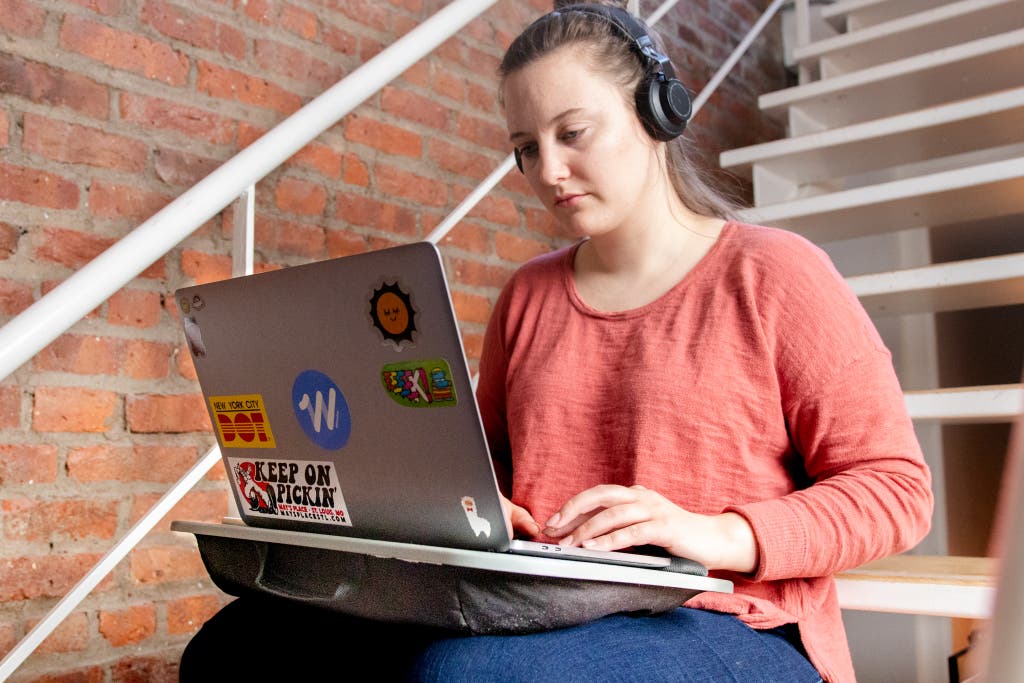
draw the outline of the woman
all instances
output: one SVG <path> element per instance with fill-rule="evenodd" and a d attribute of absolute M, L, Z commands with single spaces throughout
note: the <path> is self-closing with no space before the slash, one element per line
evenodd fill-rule
<path fill-rule="evenodd" d="M 698 561 L 735 582 L 735 595 L 704 593 L 667 616 L 643 621 L 653 640 L 724 639 L 723 669 L 707 672 L 704 680 L 744 680 L 755 672 L 766 680 L 854 680 L 832 578 L 834 573 L 913 546 L 928 531 L 932 502 L 928 475 L 886 349 L 859 303 L 821 251 L 795 234 L 728 221 L 728 206 L 694 174 L 682 141 L 664 142 L 633 94 L 655 61 L 643 55 L 622 9 L 571 5 L 535 22 L 513 43 L 503 61 L 501 89 L 512 143 L 530 187 L 577 244 L 526 264 L 503 291 L 484 344 L 478 399 L 517 531 L 603 551 L 650 544 Z M 703 650 L 691 660 L 679 661 L 680 673 L 709 663 L 713 653 Z M 728 658 L 749 645 L 754 661 L 735 668 Z M 787 655 L 805 649 L 817 674 Z M 779 628 L 796 647 L 789 652 L 778 646 Z M 770 664 L 782 666 L 775 675 L 760 674 Z M 592 653 L 604 646 L 591 639 Z"/>
<path fill-rule="evenodd" d="M 322 673 L 373 642 L 389 646 L 377 677 L 447 680 L 853 681 L 832 574 L 911 546 L 927 532 L 931 511 L 930 483 L 887 352 L 866 314 L 822 252 L 794 234 L 730 221 L 728 204 L 702 181 L 679 137 L 687 116 L 668 63 L 646 40 L 646 30 L 620 8 L 572 5 L 539 19 L 514 41 L 501 65 L 501 92 L 515 155 L 533 191 L 576 244 L 523 265 L 502 292 L 484 342 L 478 400 L 513 528 L 521 535 L 606 551 L 649 544 L 698 561 L 735 584 L 735 594 L 703 593 L 668 614 L 642 617 L 614 615 L 572 628 L 521 636 L 448 637 L 437 632 L 320 615 L 315 623 L 301 607 L 276 605 L 275 622 L 303 624 L 302 630 L 273 636 L 302 640 L 312 654 L 337 646 L 338 656 L 320 660 Z M 182 659 L 183 680 L 211 666 L 210 650 L 230 633 L 244 633 L 236 648 L 254 647 L 241 623 L 257 620 L 261 603 L 243 597 L 211 619 Z"/>

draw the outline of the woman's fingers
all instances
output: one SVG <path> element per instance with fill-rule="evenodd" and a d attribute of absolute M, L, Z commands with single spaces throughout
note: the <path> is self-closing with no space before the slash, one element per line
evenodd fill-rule
<path fill-rule="evenodd" d="M 638 489 L 614 485 L 600 485 L 581 492 L 573 497 L 563 505 L 561 509 L 545 522 L 545 534 L 555 537 L 566 535 L 604 509 L 620 504 L 633 502 L 637 499 Z"/>
<path fill-rule="evenodd" d="M 594 539 L 619 531 L 618 538 L 624 542 L 618 548 L 647 543 L 647 541 L 632 538 L 637 534 L 633 526 L 652 520 L 652 510 L 641 502 L 633 502 L 612 506 L 596 513 L 575 528 L 570 535 L 562 539 L 562 544 L 573 545 L 582 545 Z M 611 549 L 609 548 L 598 548 L 594 549 Z"/>
<path fill-rule="evenodd" d="M 580 545 L 586 549 L 612 551 L 636 546 L 651 545 L 663 545 L 658 542 L 659 524 L 652 519 L 622 528 L 585 540 Z"/>
<path fill-rule="evenodd" d="M 652 545 L 663 547 L 671 554 L 696 560 L 711 569 L 725 569 L 747 573 L 757 571 L 759 551 L 752 527 L 744 517 L 732 512 L 710 515 L 693 513 L 680 507 L 657 492 L 638 485 L 630 487 L 603 485 L 583 491 L 572 498 L 546 522 L 545 535 L 559 539 L 563 545 L 580 546 L 590 549 L 612 551 L 635 546 Z"/>
<path fill-rule="evenodd" d="M 533 537 L 539 535 L 541 529 L 540 525 L 525 508 L 515 504 L 503 496 L 501 496 L 501 502 L 504 513 L 508 519 L 514 535 L 517 531 L 523 533 L 528 536 Z"/>
<path fill-rule="evenodd" d="M 514 532 L 519 531 L 531 537 L 539 535 L 541 531 L 541 526 L 526 509 L 511 503 L 510 515 L 511 513 L 511 524 Z"/>

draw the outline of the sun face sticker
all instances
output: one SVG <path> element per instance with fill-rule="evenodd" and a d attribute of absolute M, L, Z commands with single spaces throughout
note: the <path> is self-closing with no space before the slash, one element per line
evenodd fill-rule
<path fill-rule="evenodd" d="M 397 281 L 391 283 L 383 282 L 380 287 L 374 290 L 370 302 L 370 316 L 374 326 L 381 334 L 385 343 L 390 343 L 398 350 L 402 349 L 404 344 L 413 345 L 416 331 L 415 319 L 416 313 L 409 294 L 400 287 Z"/>

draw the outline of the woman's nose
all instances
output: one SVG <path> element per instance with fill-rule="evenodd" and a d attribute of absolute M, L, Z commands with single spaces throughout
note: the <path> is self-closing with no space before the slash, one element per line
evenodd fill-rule
<path fill-rule="evenodd" d="M 542 182 L 551 185 L 557 184 L 562 181 L 569 175 L 569 171 L 565 156 L 556 146 L 552 148 L 544 149 L 539 152 L 539 177 Z"/>

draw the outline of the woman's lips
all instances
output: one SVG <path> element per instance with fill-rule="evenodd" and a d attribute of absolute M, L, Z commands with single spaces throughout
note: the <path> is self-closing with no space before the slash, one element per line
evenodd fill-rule
<path fill-rule="evenodd" d="M 570 194 L 558 196 L 555 197 L 555 206 L 559 208 L 570 207 L 577 205 L 587 194 L 581 193 L 579 194 Z"/>

